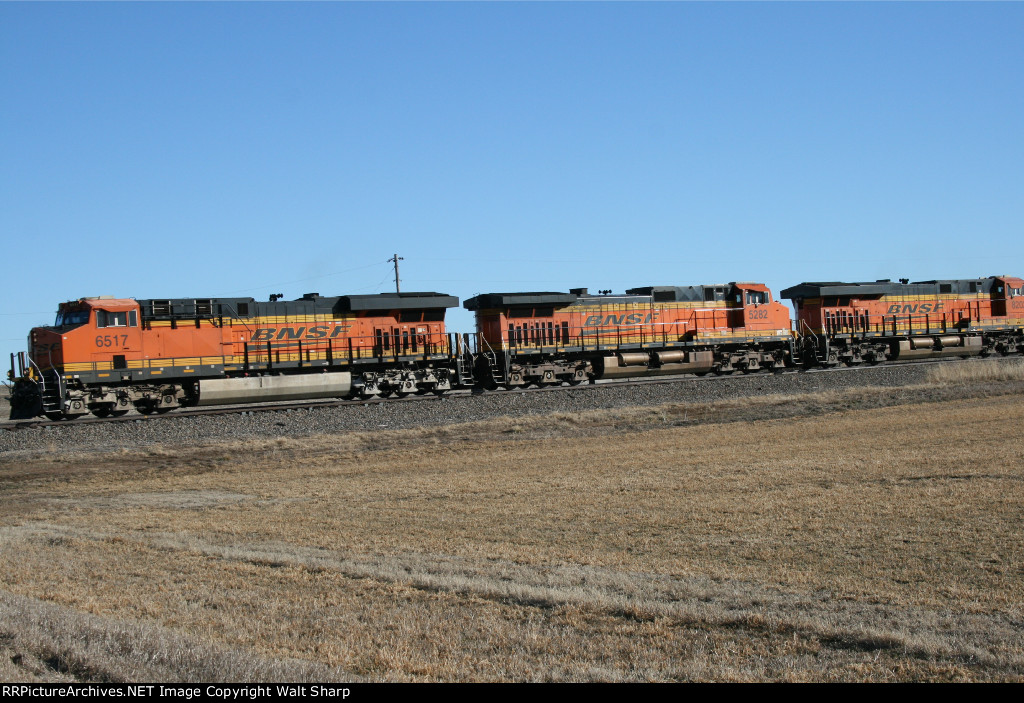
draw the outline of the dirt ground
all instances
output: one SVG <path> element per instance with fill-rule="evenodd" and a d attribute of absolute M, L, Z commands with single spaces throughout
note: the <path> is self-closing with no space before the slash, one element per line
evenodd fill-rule
<path fill-rule="evenodd" d="M 947 681 L 1024 679 L 1024 527 L 1024 440 L 1019 427 L 1024 388 L 1012 381 L 997 391 L 963 388 L 936 401 L 877 408 L 863 401 L 881 388 L 817 397 L 814 415 L 793 416 L 792 407 L 809 399 L 782 396 L 699 406 L 679 405 L 495 420 L 448 427 L 144 449 L 20 459 L 0 457 L 0 677 L 4 680 L 90 680 L 695 681 Z"/>

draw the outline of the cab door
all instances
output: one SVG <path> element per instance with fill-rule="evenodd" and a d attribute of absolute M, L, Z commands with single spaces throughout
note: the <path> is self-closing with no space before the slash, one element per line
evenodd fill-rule
<path fill-rule="evenodd" d="M 1007 313 L 1008 304 L 1008 299 L 1010 295 L 1006 279 L 996 278 L 993 283 L 991 294 L 991 309 L 993 317 L 1005 317 Z"/>
<path fill-rule="evenodd" d="M 1008 316 L 1018 320 L 1024 313 L 1024 279 L 1008 277 L 996 280 L 993 287 L 992 304 L 993 316 Z M 1003 289 L 1001 293 L 997 292 L 999 288 Z"/>

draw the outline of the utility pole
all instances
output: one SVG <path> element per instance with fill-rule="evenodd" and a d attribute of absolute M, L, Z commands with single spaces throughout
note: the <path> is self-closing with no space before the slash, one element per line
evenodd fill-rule
<path fill-rule="evenodd" d="M 399 257 L 396 252 L 393 257 L 387 261 L 394 263 L 395 275 L 396 293 L 400 293 L 399 265 L 398 263 L 400 260 L 404 260 L 404 257 Z"/>

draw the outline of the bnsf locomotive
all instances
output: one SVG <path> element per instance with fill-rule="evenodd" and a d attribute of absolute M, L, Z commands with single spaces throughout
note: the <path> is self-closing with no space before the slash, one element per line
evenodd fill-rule
<path fill-rule="evenodd" d="M 621 295 L 589 294 L 585 288 L 563 292 L 487 293 L 464 301 L 477 318 L 475 334 L 450 334 L 445 327 L 445 314 L 459 299 L 441 293 L 406 293 L 325 297 L 313 293 L 293 301 L 234 298 L 150 300 L 87 298 L 61 304 L 55 325 L 31 330 L 28 354 L 12 355 L 11 417 L 74 418 L 85 414 L 118 415 L 134 408 L 143 413 L 165 412 L 178 407 L 329 397 L 370 397 L 446 391 L 454 387 L 505 388 L 579 383 L 604 378 L 679 373 L 746 373 L 789 366 L 827 366 L 937 357 L 1024 353 L 1024 281 L 1006 276 L 979 279 L 891 283 L 803 283 L 781 292 L 795 304 L 796 322 L 765 286 L 757 283 L 634 288 Z"/>
<path fill-rule="evenodd" d="M 35 416 L 73 418 L 90 412 L 99 416 L 123 414 L 133 407 L 143 413 L 165 412 L 176 407 L 309 398 L 443 392 L 451 387 L 464 367 L 463 383 L 469 375 L 460 355 L 463 344 L 445 331 L 445 310 L 458 305 L 458 299 L 437 292 L 324 297 L 311 293 L 298 300 L 258 302 L 251 298 L 143 300 L 88 297 L 60 305 L 55 325 L 31 330 L 28 356 L 18 355 L 20 371 L 12 390 L 12 417 Z"/>
<path fill-rule="evenodd" d="M 1024 282 L 1018 278 L 1001 276 L 966 280 L 935 280 L 910 283 L 905 278 L 898 283 L 885 280 L 868 283 L 804 283 L 781 291 L 782 297 L 793 300 L 797 312 L 796 329 L 800 355 L 806 365 L 831 365 L 881 361 L 1013 353 L 1024 350 L 1022 331 L 1024 327 Z"/>
<path fill-rule="evenodd" d="M 475 312 L 478 338 L 477 378 L 486 387 L 577 383 L 586 379 L 673 373 L 728 373 L 738 370 L 749 372 L 792 364 L 794 348 L 788 309 L 774 300 L 766 286 L 755 283 L 731 283 L 727 285 L 634 288 L 621 295 L 589 295 L 586 289 L 575 289 L 567 293 L 491 293 L 466 300 L 465 307 Z"/>

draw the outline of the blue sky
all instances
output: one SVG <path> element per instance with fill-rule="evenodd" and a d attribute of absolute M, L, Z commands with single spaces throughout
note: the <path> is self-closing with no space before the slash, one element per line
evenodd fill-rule
<path fill-rule="evenodd" d="M 952 278 L 1024 272 L 1024 11 L 1022 3 L 597 3 L 224 3 L 0 3 L 0 211 L 5 255 L 0 352 L 22 350 L 29 326 L 50 323 L 58 302 L 90 295 L 148 298 L 366 293 L 393 290 L 389 256 L 400 254 L 403 290 L 437 290 L 466 298 L 485 291 L 606 289 L 755 279 L 778 289 L 803 281 Z M 448 316 L 453 327 L 468 331 L 472 318 L 465 311 Z"/>

